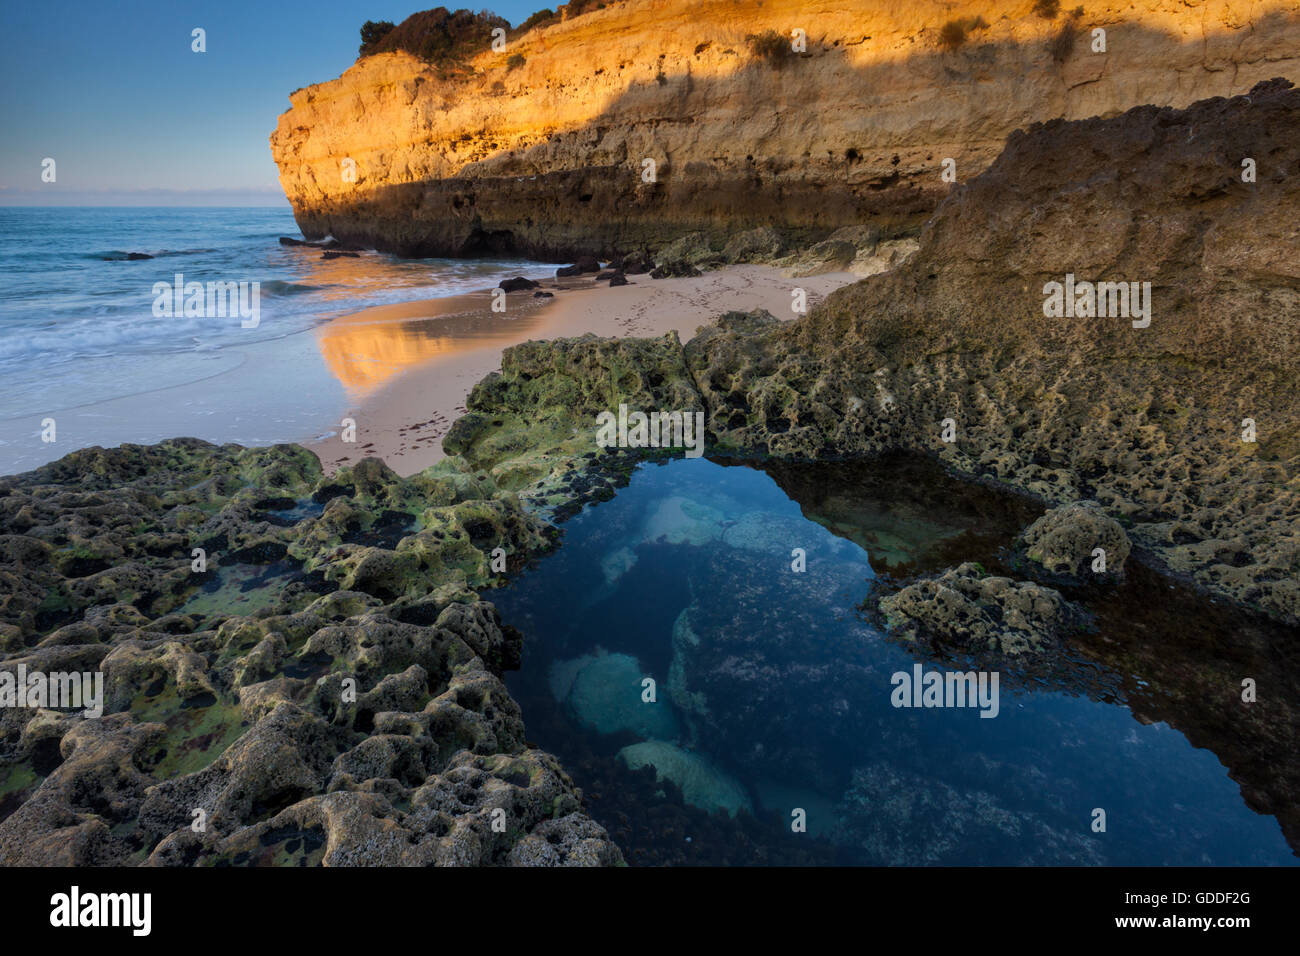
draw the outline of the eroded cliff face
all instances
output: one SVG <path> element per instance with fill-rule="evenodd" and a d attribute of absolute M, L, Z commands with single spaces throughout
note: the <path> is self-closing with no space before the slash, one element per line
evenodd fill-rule
<path fill-rule="evenodd" d="M 1030 1 L 986 3 L 868 0 L 632 0 L 513 39 L 505 51 L 479 54 L 470 79 L 440 81 L 435 69 L 404 53 L 365 58 L 337 79 L 298 90 L 270 139 L 281 181 L 305 236 L 333 236 L 409 255 L 515 252 L 550 258 L 654 249 L 690 230 L 722 235 L 757 225 L 778 225 L 797 239 L 819 239 L 835 227 L 869 220 L 899 229 L 920 223 L 950 186 L 942 178 L 944 159 L 954 159 L 957 181 L 965 182 L 992 163 L 1010 132 L 1039 120 L 1114 115 L 1139 104 L 1182 106 L 1209 96 L 1240 94 L 1270 76 L 1300 77 L 1300 4 L 1284 2 L 1142 0 L 1085 4 L 1083 15 L 1037 16 Z M 796 28 L 806 31 L 806 53 L 771 62 L 753 54 L 746 36 L 774 30 L 788 37 Z M 984 18 L 954 50 L 941 44 L 940 31 L 949 20 Z M 1105 29 L 1105 52 L 1092 52 L 1096 28 Z M 654 161 L 655 182 L 645 182 L 645 160 Z M 508 66 L 511 54 L 523 55 L 523 66 Z"/>

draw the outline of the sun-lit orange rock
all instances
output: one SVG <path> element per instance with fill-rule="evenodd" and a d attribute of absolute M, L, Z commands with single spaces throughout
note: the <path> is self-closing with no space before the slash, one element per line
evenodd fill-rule
<path fill-rule="evenodd" d="M 431 66 L 403 53 L 366 57 L 338 79 L 296 90 L 270 141 L 283 186 L 305 235 L 335 235 L 410 255 L 507 251 L 551 257 L 653 248 L 689 230 L 724 231 L 773 224 L 819 239 L 826 229 L 869 219 L 899 227 L 917 223 L 949 187 L 941 177 L 944 159 L 954 159 L 959 182 L 989 165 L 1010 132 L 1040 120 L 1114 115 L 1140 104 L 1183 106 L 1207 97 L 1242 93 L 1274 75 L 1300 80 L 1300 13 L 1294 0 L 1148 0 L 1087 2 L 1076 18 L 1069 0 L 1052 20 L 1035 14 L 1031 1 L 942 3 L 937 0 L 629 0 L 530 32 L 474 59 L 471 78 L 442 81 Z M 774 65 L 753 54 L 748 36 L 768 30 L 806 35 L 806 50 Z M 967 20 L 965 40 L 953 50 L 940 44 L 941 29 L 951 20 Z M 1105 30 L 1105 52 L 1094 52 L 1094 29 Z M 655 183 L 643 181 L 644 161 L 655 161 Z M 1054 42 L 1073 23 L 1073 43 Z M 345 160 L 355 164 L 355 182 L 344 177 Z M 514 52 L 524 56 L 523 66 L 507 67 Z"/>

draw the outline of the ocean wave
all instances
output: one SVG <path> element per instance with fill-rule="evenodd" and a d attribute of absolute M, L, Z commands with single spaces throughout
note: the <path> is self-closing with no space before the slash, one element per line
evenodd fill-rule
<path fill-rule="evenodd" d="M 145 252 L 137 251 L 110 250 L 105 252 L 83 253 L 79 258 L 101 261 L 146 261 L 144 260 L 216 253 L 218 250 L 210 248 L 197 249 L 171 250 L 165 249 Z"/>
<path fill-rule="evenodd" d="M 267 280 L 259 283 L 261 292 L 276 296 L 287 296 L 318 292 L 331 288 L 329 284 L 315 285 L 309 285 L 281 280 Z"/>

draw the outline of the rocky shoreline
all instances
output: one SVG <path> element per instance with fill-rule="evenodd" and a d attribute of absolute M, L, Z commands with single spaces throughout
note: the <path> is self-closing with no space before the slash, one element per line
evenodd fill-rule
<path fill-rule="evenodd" d="M 582 339 L 521 346 L 506 353 L 501 371 L 479 385 L 443 444 L 479 467 L 524 473 L 508 483 L 517 490 L 559 468 L 581 448 L 574 429 L 602 409 L 617 406 L 705 410 L 713 451 L 797 459 L 835 459 L 906 449 L 934 455 L 958 473 L 997 480 L 1055 505 L 1094 500 L 1166 571 L 1288 623 L 1300 623 L 1300 413 L 1294 394 L 1300 308 L 1297 237 L 1290 213 L 1300 201 L 1300 142 L 1295 138 L 1300 92 L 1276 79 L 1241 97 L 1203 101 L 1184 110 L 1139 108 L 1114 119 L 1048 123 L 1014 136 L 990 170 L 946 199 L 921 236 L 920 251 L 893 270 L 835 292 L 803 321 L 784 324 L 763 313 L 725 315 L 683 345 L 675 336 L 639 342 Z M 1101 280 L 1139 278 L 1153 285 L 1158 312 L 1147 329 L 1120 317 L 1053 319 L 1043 315 L 1044 283 L 1076 271 Z M 1258 182 L 1243 182 L 1239 155 L 1262 159 Z M 525 456 L 516 435 L 526 422 L 534 423 Z"/>
<path fill-rule="evenodd" d="M 1077 623 L 1051 579 L 1088 574 L 1079 550 L 1104 539 L 1113 575 L 1134 554 L 1288 625 L 1300 622 L 1300 409 L 1293 393 L 1300 324 L 1300 249 L 1292 213 L 1300 204 L 1300 92 L 1276 80 L 1241 98 L 1207 100 L 1183 110 L 1142 107 L 1112 119 L 1048 123 L 1015 135 L 989 170 L 942 201 L 909 259 L 831 296 L 805 319 L 784 325 L 765 313 L 728 313 L 683 345 L 676 333 L 653 339 L 574 338 L 512 346 L 444 438 L 447 460 L 407 479 L 371 458 L 326 477 L 314 455 L 293 445 L 249 450 L 188 440 L 76 452 L 33 473 L 0 479 L 1 671 L 103 671 L 107 693 L 104 718 L 11 707 L 0 712 L 0 756 L 9 772 L 0 799 L 0 863 L 50 865 L 620 864 L 624 859 L 555 758 L 533 747 L 500 674 L 518 663 L 522 638 L 485 598 L 490 587 L 556 542 L 556 523 L 588 501 L 611 497 L 643 454 L 596 447 L 595 416 L 619 405 L 705 414 L 711 451 L 794 460 L 852 458 L 904 450 L 934 455 L 954 472 L 1011 486 L 1062 508 L 1024 536 L 1025 582 L 959 567 L 890 597 L 885 616 L 943 636 L 973 635 L 999 654 L 1033 653 L 1036 639 L 1066 634 Z M 1046 319 L 1038 289 L 1062 273 L 1152 282 L 1157 307 L 1149 329 L 1118 319 Z M 1241 182 L 1240 156 L 1258 158 L 1258 182 Z M 1258 441 L 1241 441 L 1241 420 L 1258 423 Z M 816 255 L 842 261 L 850 250 L 832 246 Z M 943 614 L 940 591 L 963 596 Z"/>

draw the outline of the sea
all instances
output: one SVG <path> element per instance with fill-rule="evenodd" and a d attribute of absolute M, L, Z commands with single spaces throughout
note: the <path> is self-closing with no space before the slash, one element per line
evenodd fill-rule
<path fill-rule="evenodd" d="M 85 446 L 152 442 L 177 435 L 249 445 L 308 440 L 328 433 L 350 401 L 344 384 L 332 379 L 310 333 L 343 315 L 373 306 L 437 298 L 494 287 L 502 278 L 552 267 L 518 260 L 403 259 L 376 252 L 326 259 L 319 248 L 282 245 L 279 237 L 302 238 L 289 207 L 0 207 L 0 475 L 25 471 Z M 257 327 L 235 315 L 199 319 L 155 314 L 156 284 L 176 284 L 178 274 L 187 282 L 257 282 L 260 290 Z"/>

